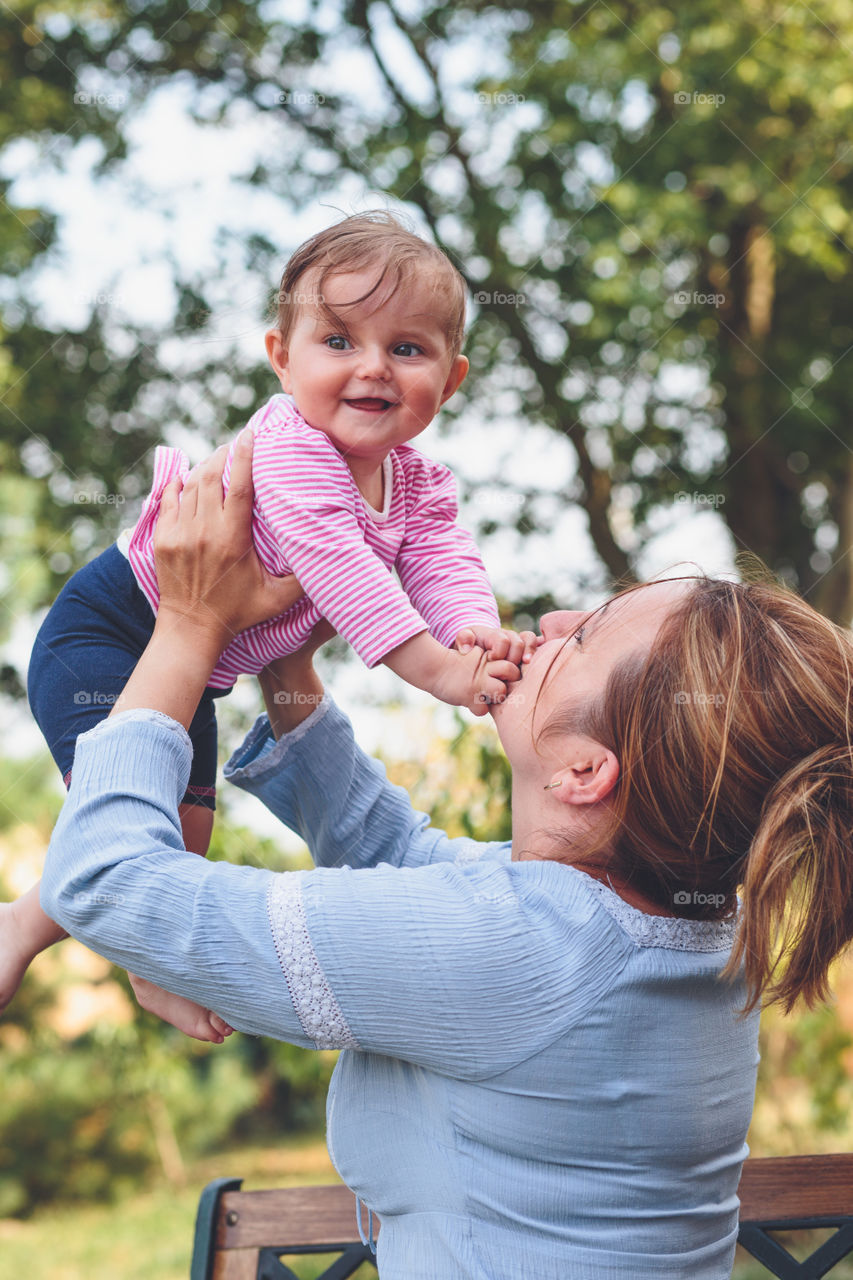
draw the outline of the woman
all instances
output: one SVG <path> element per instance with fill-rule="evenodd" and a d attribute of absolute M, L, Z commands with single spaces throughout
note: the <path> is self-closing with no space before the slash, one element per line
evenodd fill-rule
<path fill-rule="evenodd" d="M 231 777 L 307 838 L 319 870 L 281 874 L 203 862 L 182 849 L 178 811 L 189 765 L 186 729 L 217 656 L 233 634 L 271 611 L 271 590 L 250 554 L 248 458 L 223 505 L 216 464 L 183 493 L 168 493 L 160 533 L 161 608 L 153 638 L 111 717 L 79 740 L 72 787 L 51 845 L 42 888 L 45 910 L 89 946 L 153 982 L 208 1005 L 238 1029 L 312 1047 L 343 1047 L 328 1101 L 329 1149 L 344 1180 L 382 1219 L 377 1258 L 383 1280 L 519 1277 L 718 1280 L 730 1274 L 737 1223 L 737 1188 L 755 1081 L 758 997 L 815 998 L 825 991 L 827 965 L 851 936 L 851 750 L 847 717 L 852 653 L 848 638 L 794 597 L 772 589 L 696 580 L 659 583 L 621 595 L 590 615 L 553 613 L 542 620 L 543 643 L 494 715 L 513 773 L 513 845 L 481 845 L 434 831 L 354 744 L 347 720 L 324 697 L 307 652 L 286 660 L 262 680 L 269 711 L 228 765 Z"/>

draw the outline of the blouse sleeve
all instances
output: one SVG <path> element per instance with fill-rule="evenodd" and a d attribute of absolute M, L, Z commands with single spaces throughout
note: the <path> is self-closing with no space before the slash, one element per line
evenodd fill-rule
<path fill-rule="evenodd" d="M 569 875 L 559 896 L 542 890 L 540 866 L 530 862 L 503 864 L 481 862 L 462 867 L 447 863 L 413 869 L 384 866 L 369 870 L 316 870 L 274 880 L 269 890 L 272 927 L 293 1004 L 307 1034 L 320 1047 L 350 1047 L 404 1060 L 461 1079 L 480 1079 L 503 1072 L 553 1041 L 598 1004 L 627 961 L 630 944 L 585 895 Z"/>
<path fill-rule="evenodd" d="M 157 712 L 128 712 L 107 719 L 78 739 L 71 786 L 49 845 L 41 887 L 41 904 L 46 913 L 87 946 L 124 968 L 215 1010 L 237 1029 L 313 1047 L 292 1005 L 268 921 L 267 893 L 273 872 L 209 861 L 184 850 L 178 813 L 189 772 L 192 747 L 181 725 Z"/>
<path fill-rule="evenodd" d="M 593 1005 L 614 975 L 612 930 L 598 923 L 589 894 L 572 903 L 572 888 L 580 877 L 566 877 L 559 902 L 541 888 L 542 866 L 534 863 L 324 869 L 280 874 L 204 860 L 182 850 L 177 808 L 189 768 L 190 746 L 181 726 L 158 714 L 130 712 L 103 722 L 78 740 L 72 784 L 48 851 L 41 895 L 44 909 L 76 938 L 125 968 L 214 1009 L 239 1030 L 265 1034 L 308 1047 L 357 1049 L 392 1056 L 463 1078 L 483 1077 L 506 1069 L 561 1033 L 568 1021 Z"/>
<path fill-rule="evenodd" d="M 355 741 L 351 723 L 327 694 L 318 708 L 294 730 L 275 741 L 266 716 L 260 717 L 253 729 L 225 766 L 225 778 L 256 797 L 286 826 L 303 837 L 317 866 L 371 867 L 381 863 L 410 868 L 444 861 L 464 865 L 482 859 L 509 861 L 510 849 L 508 842 L 481 842 L 465 837 L 452 838 L 430 826 L 430 817 L 414 809 L 407 791 L 389 782 L 383 764 L 365 754 Z"/>

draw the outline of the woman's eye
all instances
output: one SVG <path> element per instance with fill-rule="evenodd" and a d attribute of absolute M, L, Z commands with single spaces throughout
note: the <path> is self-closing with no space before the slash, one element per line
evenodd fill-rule
<path fill-rule="evenodd" d="M 404 357 L 410 357 L 421 353 L 421 348 L 415 344 L 410 342 L 403 342 L 398 344 L 394 349 L 394 354 Z"/>
<path fill-rule="evenodd" d="M 326 345 L 331 349 L 336 350 L 347 350 L 350 344 L 348 340 L 342 335 L 331 335 L 324 340 Z"/>

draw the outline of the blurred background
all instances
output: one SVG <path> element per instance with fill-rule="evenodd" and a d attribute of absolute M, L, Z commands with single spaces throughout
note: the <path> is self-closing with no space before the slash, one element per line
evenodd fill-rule
<path fill-rule="evenodd" d="M 756 557 L 844 626 L 853 619 L 853 293 L 849 292 L 853 220 L 853 4 L 848 0 L 695 0 L 683 7 L 625 0 L 427 3 L 423 0 L 63 0 L 15 0 L 0 6 L 0 693 L 6 730 L 0 749 L 0 887 L 7 898 L 34 883 L 63 793 L 23 700 L 27 655 L 41 616 L 67 577 L 133 522 L 149 483 L 153 446 L 164 439 L 199 459 L 238 428 L 276 387 L 262 350 L 283 262 L 305 237 L 352 211 L 393 208 L 450 255 L 470 285 L 469 379 L 418 443 L 457 472 L 463 521 L 477 536 L 508 623 L 523 627 L 547 608 L 595 605 L 616 581 L 648 576 L 686 559 L 713 573 L 738 572 L 738 557 Z M 187 1274 L 194 1201 L 208 1177 L 238 1173 L 257 1186 L 331 1178 L 322 1140 L 323 1098 L 334 1057 L 243 1037 L 209 1050 L 137 1011 L 122 975 L 69 941 L 38 960 L 0 1027 L 0 1278 L 171 1279 Z M 383 669 L 368 674 L 333 645 L 323 671 L 368 743 L 447 829 L 492 838 L 508 834 L 506 769 L 490 727 L 414 696 Z M 752 1152 L 778 1154 L 853 1148 L 853 970 L 840 967 L 835 1003 L 813 1013 L 766 1014 Z M 278 868 L 305 865 L 304 849 L 273 832 L 254 803 L 222 796 L 212 856 Z M 259 709 L 250 680 L 219 706 L 224 754 Z"/>

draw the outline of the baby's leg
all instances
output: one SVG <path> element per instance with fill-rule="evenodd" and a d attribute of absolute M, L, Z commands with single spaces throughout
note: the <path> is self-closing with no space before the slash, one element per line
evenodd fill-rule
<path fill-rule="evenodd" d="M 35 886 L 15 902 L 0 904 L 0 1014 L 7 1007 L 18 988 L 24 973 L 35 955 L 53 943 L 65 937 L 65 932 L 41 910 L 39 902 L 39 885 Z"/>

